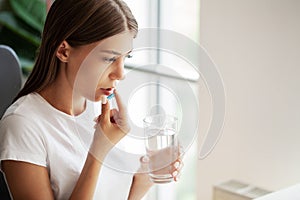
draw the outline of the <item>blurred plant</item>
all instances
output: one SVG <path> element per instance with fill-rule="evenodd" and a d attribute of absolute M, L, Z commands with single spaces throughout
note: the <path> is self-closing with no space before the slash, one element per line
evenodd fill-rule
<path fill-rule="evenodd" d="M 31 71 L 38 48 L 40 44 L 42 31 L 46 17 L 46 2 L 43 0 L 8 0 L 9 4 L 8 8 L 1 11 L 0 14 L 0 44 L 5 44 L 13 48 L 16 52 L 20 60 L 23 72 L 23 73 L 27 74 Z"/>

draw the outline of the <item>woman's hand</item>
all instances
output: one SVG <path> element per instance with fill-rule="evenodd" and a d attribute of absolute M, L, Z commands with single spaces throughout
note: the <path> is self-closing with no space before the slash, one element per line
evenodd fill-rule
<path fill-rule="evenodd" d="M 180 157 L 173 163 L 172 164 L 172 169 L 173 169 L 171 174 L 175 182 L 176 180 L 176 182 L 180 179 L 181 173 L 181 171 L 184 165 L 182 161 L 182 158 Z"/>
<path fill-rule="evenodd" d="M 138 186 L 139 185 L 140 185 L 144 187 L 149 187 L 149 188 L 154 184 L 151 180 L 149 174 L 149 158 L 146 156 L 142 156 L 140 160 L 140 162 L 141 164 L 139 169 L 136 174 L 135 172 L 134 179 L 134 181 L 139 182 Z M 183 166 L 182 158 L 180 155 L 177 160 L 176 159 L 173 163 L 172 162 L 168 168 L 171 169 L 170 174 L 173 177 L 174 181 L 178 181 L 180 177 L 181 173 L 181 170 Z"/>
<path fill-rule="evenodd" d="M 182 163 L 183 154 L 181 146 L 171 146 L 157 151 L 148 153 L 148 155 L 143 157 L 144 162 L 148 162 L 148 171 L 154 176 L 152 177 L 158 176 L 158 177 L 162 176 L 169 177 L 164 181 L 169 182 L 172 177 L 175 182 L 179 180 L 181 174 L 181 170 L 184 164 Z M 161 180 L 159 181 L 163 181 L 165 180 Z M 155 177 L 154 180 L 155 182 Z"/>
<path fill-rule="evenodd" d="M 102 101 L 102 112 L 101 114 L 96 121 L 96 133 L 101 132 L 99 133 L 104 133 L 105 135 L 114 145 L 120 141 L 130 130 L 127 117 L 127 112 L 126 108 L 123 104 L 118 93 L 114 89 L 114 93 L 118 109 L 119 110 L 115 109 L 110 110 L 110 105 L 109 101 L 106 100 Z"/>
<path fill-rule="evenodd" d="M 95 120 L 96 124 L 95 127 L 95 131 L 93 141 L 90 149 L 90 153 L 95 157 L 102 160 L 106 155 L 110 149 L 118 143 L 130 130 L 127 118 L 127 112 L 126 108 L 121 101 L 119 94 L 115 91 L 114 91 L 116 102 L 117 102 L 118 110 L 116 109 L 110 110 L 110 103 L 106 100 L 102 101 L 102 112 L 100 116 Z"/>
<path fill-rule="evenodd" d="M 135 175 L 134 174 L 133 180 L 128 198 L 128 200 L 137 200 L 141 199 L 154 184 L 151 180 L 149 174 L 149 164 L 150 160 L 147 156 L 143 156 L 140 160 L 141 165 L 139 169 Z M 179 179 L 181 174 L 181 170 L 183 166 L 182 158 L 183 154 L 180 152 L 179 157 L 166 168 L 171 169 L 169 172 L 172 177 L 173 177 L 174 181 L 178 181 Z"/>

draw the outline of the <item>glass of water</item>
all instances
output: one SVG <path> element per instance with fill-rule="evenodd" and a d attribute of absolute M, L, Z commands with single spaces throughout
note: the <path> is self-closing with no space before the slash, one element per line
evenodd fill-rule
<path fill-rule="evenodd" d="M 178 158 L 179 154 L 178 131 L 178 121 L 177 117 L 161 114 L 147 116 L 144 120 L 144 127 L 146 147 L 147 155 L 149 159 L 149 175 L 152 182 L 157 183 L 168 183 L 174 180 L 173 179 L 172 173 L 174 169 L 173 164 Z"/>

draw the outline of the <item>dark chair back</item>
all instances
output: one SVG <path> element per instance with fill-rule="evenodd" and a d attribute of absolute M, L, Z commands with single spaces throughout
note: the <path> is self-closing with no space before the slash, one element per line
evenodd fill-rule
<path fill-rule="evenodd" d="M 10 105 L 22 86 L 22 80 L 20 63 L 16 54 L 10 47 L 4 45 L 0 45 L 0 119 L 1 119 L 6 110 Z M 0 200 L 9 200 L 13 198 L 11 198 L 8 186 L 7 186 L 5 177 L 2 171 L 0 171 Z"/>
<path fill-rule="evenodd" d="M 20 63 L 16 54 L 10 47 L 4 45 L 0 45 L 0 97 L 1 95 L 0 102 L 0 118 L 2 117 L 4 113 L 11 103 L 19 91 L 22 85 L 22 80 Z"/>
<path fill-rule="evenodd" d="M 6 181 L 4 177 L 4 173 L 3 175 L 2 171 L 0 171 L 0 199 L 3 200 L 9 200 L 13 199 L 11 198 L 9 190 L 7 186 Z"/>

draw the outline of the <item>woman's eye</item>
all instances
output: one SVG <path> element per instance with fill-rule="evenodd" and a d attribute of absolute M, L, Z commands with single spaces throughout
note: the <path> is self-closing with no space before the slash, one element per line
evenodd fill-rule
<path fill-rule="evenodd" d="M 107 63 L 112 63 L 116 61 L 116 58 L 115 57 L 111 58 L 109 58 L 105 57 L 104 59 L 103 57 L 103 61 Z"/>
<path fill-rule="evenodd" d="M 114 62 L 118 59 L 118 57 L 108 58 L 109 57 L 105 57 L 104 56 L 103 61 L 109 64 L 113 63 Z M 128 58 L 132 58 L 132 55 L 129 54 L 125 56 L 124 55 L 123 59 Z"/>

